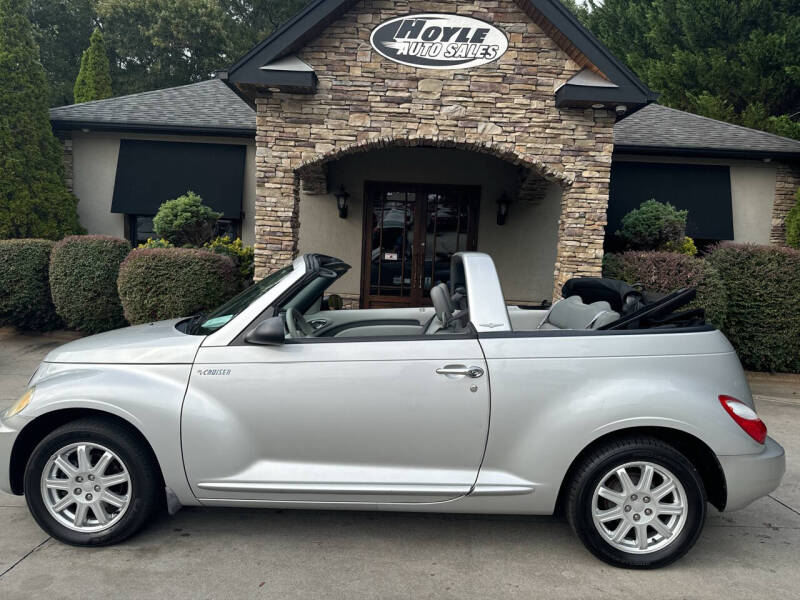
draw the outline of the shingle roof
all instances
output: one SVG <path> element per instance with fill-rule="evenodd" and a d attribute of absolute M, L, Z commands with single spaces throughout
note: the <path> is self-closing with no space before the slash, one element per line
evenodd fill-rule
<path fill-rule="evenodd" d="M 723 122 L 655 104 L 651 104 L 619 122 L 615 127 L 615 150 L 621 151 L 657 153 L 663 149 L 680 154 L 746 156 L 786 156 L 800 158 L 800 141 L 785 138 L 768 133 Z"/>
<path fill-rule="evenodd" d="M 50 118 L 55 128 L 72 129 L 88 126 L 95 129 L 116 129 L 207 133 L 245 135 L 255 135 L 256 123 L 255 112 L 222 82 L 216 78 L 198 83 L 50 109 Z"/>
<path fill-rule="evenodd" d="M 73 129 L 77 128 L 183 132 L 255 136 L 255 112 L 221 81 L 213 79 L 189 85 L 51 109 L 50 117 L 55 129 Z M 800 142 L 767 133 L 730 124 L 655 104 L 651 104 L 621 121 L 615 127 L 615 144 L 617 152 L 756 157 L 785 157 L 800 158 Z"/>

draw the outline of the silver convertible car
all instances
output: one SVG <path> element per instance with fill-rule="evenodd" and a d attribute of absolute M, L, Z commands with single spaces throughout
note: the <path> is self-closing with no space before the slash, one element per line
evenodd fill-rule
<path fill-rule="evenodd" d="M 52 351 L 33 375 L 27 391 L 0 419 L 0 489 L 25 496 L 32 515 L 46 532 L 69 545 L 109 545 L 133 535 L 160 507 L 218 506 L 564 515 L 591 553 L 613 565 L 642 568 L 664 566 L 688 552 L 702 531 L 708 502 L 720 510 L 737 510 L 777 488 L 785 469 L 784 450 L 770 438 L 757 414 L 741 364 L 725 336 L 704 323 L 702 310 L 691 309 L 692 289 L 660 297 L 613 280 L 573 279 L 564 288 L 564 299 L 544 310 L 506 306 L 491 257 L 475 252 L 454 255 L 448 280 L 431 288 L 432 307 L 340 311 L 326 290 L 350 268 L 337 258 L 307 254 L 246 290 L 211 314 L 121 329 L 75 341 Z"/>

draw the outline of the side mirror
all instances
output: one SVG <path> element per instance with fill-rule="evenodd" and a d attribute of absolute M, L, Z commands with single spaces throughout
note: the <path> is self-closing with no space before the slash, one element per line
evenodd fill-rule
<path fill-rule="evenodd" d="M 277 316 L 265 320 L 258 324 L 256 328 L 250 331 L 244 338 L 246 343 L 258 345 L 269 345 L 273 346 L 285 344 L 285 329 L 283 317 Z"/>

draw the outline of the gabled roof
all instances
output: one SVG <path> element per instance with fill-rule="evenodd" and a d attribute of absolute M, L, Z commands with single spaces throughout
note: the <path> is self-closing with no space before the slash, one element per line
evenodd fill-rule
<path fill-rule="evenodd" d="M 50 119 L 54 129 L 63 130 L 91 129 L 95 130 L 140 131 L 172 133 L 221 135 L 254 137 L 256 128 L 254 111 L 222 82 L 217 78 L 193 84 L 50 109 Z"/>
<path fill-rule="evenodd" d="M 554 37 L 559 45 L 568 46 L 584 56 L 592 66 L 617 87 L 586 86 L 572 80 L 558 90 L 556 98 L 558 106 L 585 106 L 598 101 L 608 104 L 626 104 L 632 106 L 643 106 L 658 97 L 622 63 L 617 59 L 557 0 L 516 0 L 518 4 Z M 313 0 L 301 11 L 219 76 L 240 93 L 248 87 L 284 87 L 299 91 L 314 92 L 316 84 L 314 73 L 267 70 L 264 67 L 297 51 L 314 38 L 328 25 L 354 4 L 356 0 Z"/>
<path fill-rule="evenodd" d="M 800 159 L 800 141 L 790 139 L 655 104 L 651 104 L 621 121 L 615 127 L 615 152 L 639 154 L 667 154 L 751 158 L 777 158 Z"/>

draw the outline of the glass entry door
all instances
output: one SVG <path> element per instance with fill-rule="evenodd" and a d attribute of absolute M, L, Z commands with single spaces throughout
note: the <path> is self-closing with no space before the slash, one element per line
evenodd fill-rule
<path fill-rule="evenodd" d="M 450 275 L 450 259 L 455 252 L 476 250 L 477 244 L 477 228 L 480 188 L 472 186 L 452 186 L 417 184 L 370 183 L 365 184 L 365 210 L 364 255 L 362 287 L 362 307 L 367 308 L 380 308 L 430 305 L 429 290 L 440 282 L 448 283 Z"/>

